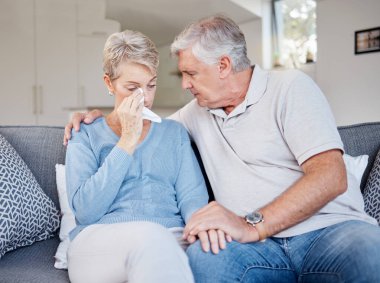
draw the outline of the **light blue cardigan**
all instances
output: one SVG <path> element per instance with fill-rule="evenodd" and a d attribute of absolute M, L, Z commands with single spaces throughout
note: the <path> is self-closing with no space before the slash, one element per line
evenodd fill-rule
<path fill-rule="evenodd" d="M 72 138 L 69 142 L 66 155 L 66 178 L 69 202 L 76 218 L 77 226 L 70 234 L 71 240 L 86 226 L 97 223 L 113 223 L 133 221 L 148 221 L 157 223 L 167 227 L 182 227 L 195 211 L 207 204 L 208 196 L 204 180 L 196 158 L 191 147 L 189 136 L 183 126 L 174 121 L 164 119 L 161 123 L 152 123 L 150 130 L 143 142 L 139 144 L 132 156 L 115 145 L 120 139 L 107 124 L 103 117 L 88 125 L 82 124 L 79 132 L 72 131 Z"/>

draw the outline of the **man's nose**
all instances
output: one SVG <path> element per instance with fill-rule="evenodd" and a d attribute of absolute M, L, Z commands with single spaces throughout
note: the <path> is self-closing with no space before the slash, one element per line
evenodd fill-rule
<path fill-rule="evenodd" d="M 192 86 L 188 79 L 184 76 L 182 78 L 182 88 L 185 89 L 190 89 Z"/>

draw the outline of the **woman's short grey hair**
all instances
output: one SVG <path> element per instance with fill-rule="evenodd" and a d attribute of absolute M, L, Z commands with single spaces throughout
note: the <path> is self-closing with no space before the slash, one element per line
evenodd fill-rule
<path fill-rule="evenodd" d="M 153 41 L 143 34 L 136 31 L 126 30 L 124 31 L 115 33 L 109 36 L 105 44 L 103 52 L 103 71 L 113 80 L 117 79 L 120 75 L 118 69 L 121 63 L 128 62 L 132 62 L 141 64 L 149 68 L 149 69 L 153 74 L 157 72 L 159 61 L 158 51 Z"/>
<path fill-rule="evenodd" d="M 209 65 L 217 64 L 223 55 L 227 55 L 231 58 L 233 71 L 238 72 L 250 67 L 251 63 L 247 55 L 246 43 L 244 35 L 237 24 L 229 18 L 223 15 L 218 15 L 206 18 L 191 24 L 177 36 L 171 46 L 171 51 L 172 55 L 177 55 L 182 50 L 192 47 L 192 52 L 197 59 Z"/>

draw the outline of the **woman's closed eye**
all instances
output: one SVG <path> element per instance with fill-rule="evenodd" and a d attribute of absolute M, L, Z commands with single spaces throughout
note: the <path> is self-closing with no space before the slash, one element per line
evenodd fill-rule
<path fill-rule="evenodd" d="M 150 84 L 152 85 L 148 85 L 147 88 L 150 90 L 154 90 L 152 89 L 156 88 L 156 84 Z"/>
<path fill-rule="evenodd" d="M 138 85 L 132 84 L 126 84 L 128 85 L 124 85 L 124 88 L 129 91 L 132 92 L 138 89 L 139 87 Z"/>

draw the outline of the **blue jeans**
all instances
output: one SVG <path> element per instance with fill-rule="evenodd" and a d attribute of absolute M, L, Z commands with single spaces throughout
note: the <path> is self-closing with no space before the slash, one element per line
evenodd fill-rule
<path fill-rule="evenodd" d="M 191 245 L 187 251 L 195 279 L 197 283 L 211 282 L 215 283 L 226 282 L 263 282 L 267 283 L 282 282 L 313 282 L 317 283 L 334 282 L 363 282 L 370 283 L 380 282 L 380 227 L 360 221 L 347 221 L 322 229 L 289 238 L 270 238 L 263 242 L 242 244 L 237 242 L 232 242 L 228 244 L 226 249 L 221 251 L 217 255 L 203 252 L 198 241 Z"/>

